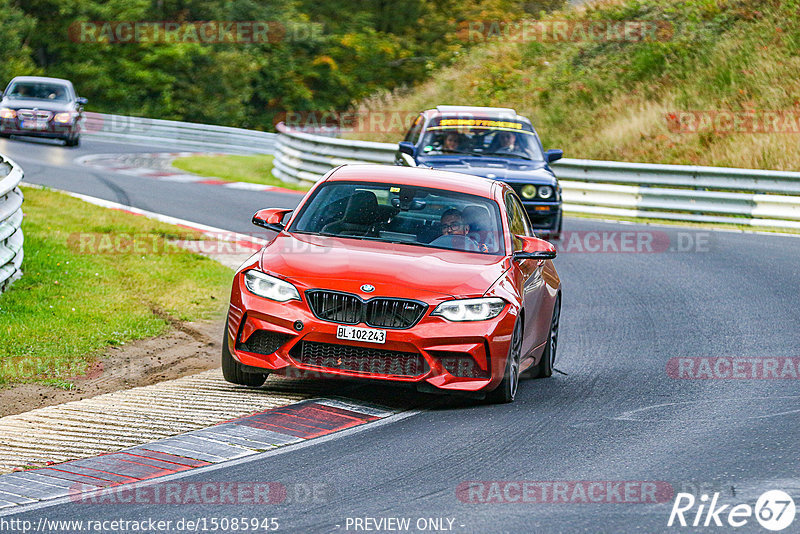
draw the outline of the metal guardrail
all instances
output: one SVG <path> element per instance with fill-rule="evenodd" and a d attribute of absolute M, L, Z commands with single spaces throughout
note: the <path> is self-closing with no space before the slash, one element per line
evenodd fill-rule
<path fill-rule="evenodd" d="M 23 178 L 23 170 L 15 163 L 0 154 L 0 166 L 3 170 L 0 175 L 4 175 L 0 180 L 0 294 L 4 291 L 12 282 L 21 276 L 21 266 L 23 259 L 23 234 L 21 228 L 23 216 L 22 207 L 23 195 L 18 186 Z"/>
<path fill-rule="evenodd" d="M 561 185 L 565 211 L 600 216 L 649 218 L 689 222 L 728 223 L 761 227 L 800 228 L 800 173 L 792 172 L 696 166 L 649 164 L 573 159 L 562 159 L 552 165 Z M 333 167 L 349 163 L 372 163 L 393 164 L 397 145 L 326 137 L 293 131 L 279 123 L 273 172 L 274 176 L 288 182 L 314 183 Z"/>
<path fill-rule="evenodd" d="M 229 127 L 155 119 L 103 114 L 86 112 L 83 117 L 81 127 L 81 135 L 93 139 L 134 144 L 147 144 L 151 145 L 166 144 L 170 147 L 193 150 L 242 154 L 272 153 L 277 135 L 273 133 Z"/>

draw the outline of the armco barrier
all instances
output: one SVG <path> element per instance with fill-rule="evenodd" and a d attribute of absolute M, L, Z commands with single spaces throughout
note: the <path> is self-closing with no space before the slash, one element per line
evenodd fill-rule
<path fill-rule="evenodd" d="M 164 145 L 171 148 L 215 152 L 223 152 L 245 154 L 272 153 L 277 135 L 273 133 L 237 128 L 174 121 L 85 112 L 82 120 L 81 135 L 87 138 L 121 143 L 134 144 Z"/>
<path fill-rule="evenodd" d="M 23 258 L 23 234 L 21 228 L 23 216 L 22 208 L 23 196 L 18 186 L 23 177 L 23 171 L 16 163 L 0 155 L 0 177 L 0 230 L 0 294 L 4 291 L 9 285 L 21 275 L 21 266 Z"/>
<path fill-rule="evenodd" d="M 723 223 L 782 228 L 800 228 L 800 172 L 791 172 L 695 166 L 647 164 L 573 159 L 563 159 L 552 165 L 561 185 L 565 211 L 608 217 L 633 217 L 692 222 Z M 333 167 L 348 163 L 372 163 L 393 164 L 397 145 L 326 137 L 293 131 L 279 123 L 279 134 L 275 147 L 273 175 L 287 182 L 313 183 Z"/>

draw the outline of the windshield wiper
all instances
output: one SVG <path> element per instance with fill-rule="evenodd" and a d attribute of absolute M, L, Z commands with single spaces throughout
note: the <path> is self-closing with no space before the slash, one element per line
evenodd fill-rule
<path fill-rule="evenodd" d="M 484 156 L 489 156 L 508 157 L 512 157 L 522 159 L 531 160 L 531 158 L 516 153 L 504 152 L 486 152 L 481 154 Z"/>

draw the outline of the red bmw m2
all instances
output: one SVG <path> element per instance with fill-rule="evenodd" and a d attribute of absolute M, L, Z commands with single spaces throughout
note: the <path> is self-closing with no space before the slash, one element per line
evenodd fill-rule
<path fill-rule="evenodd" d="M 523 205 L 512 188 L 503 182 L 439 170 L 372 165 L 349 165 L 332 170 L 312 188 L 295 210 L 265 209 L 254 214 L 253 223 L 278 233 L 237 271 L 234 279 L 222 353 L 222 369 L 226 381 L 256 388 L 272 373 L 296 376 L 323 375 L 411 383 L 420 391 L 466 394 L 496 402 L 513 402 L 521 375 L 549 377 L 556 357 L 562 286 L 551 260 L 557 255 L 553 244 L 535 237 Z"/>

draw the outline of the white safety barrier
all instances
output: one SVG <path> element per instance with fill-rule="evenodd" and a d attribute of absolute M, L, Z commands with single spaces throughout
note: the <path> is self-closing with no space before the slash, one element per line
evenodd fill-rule
<path fill-rule="evenodd" d="M 792 172 L 694 166 L 649 164 L 573 159 L 563 159 L 551 165 L 561 184 L 565 211 L 602 216 L 632 217 L 692 222 L 723 223 L 782 228 L 800 228 L 800 173 Z M 275 149 L 273 176 L 288 182 L 314 183 L 332 167 L 349 163 L 393 163 L 397 145 L 326 137 L 293 131 L 279 123 L 279 134 Z"/>
<path fill-rule="evenodd" d="M 273 133 L 237 128 L 164 120 L 85 112 L 82 121 L 80 134 L 86 138 L 132 144 L 164 145 L 170 148 L 243 154 L 272 153 L 277 135 Z"/>
<path fill-rule="evenodd" d="M 23 234 L 21 228 L 23 216 L 22 207 L 23 195 L 18 186 L 23 178 L 23 170 L 15 163 L 0 154 L 0 168 L 2 168 L 0 182 L 0 294 L 4 291 L 12 282 L 21 276 L 21 266 L 23 259 Z"/>

